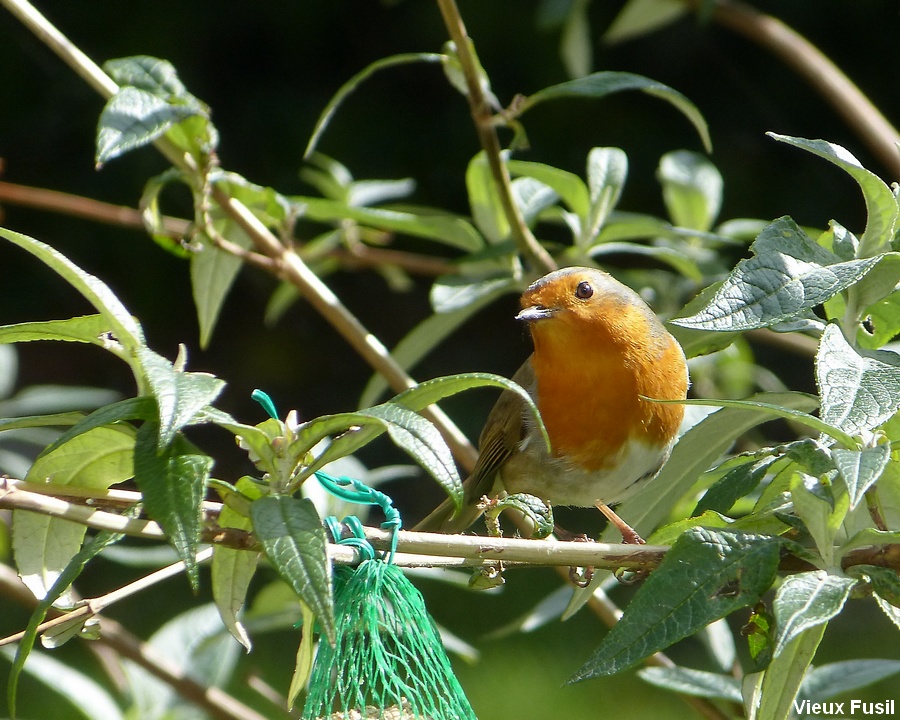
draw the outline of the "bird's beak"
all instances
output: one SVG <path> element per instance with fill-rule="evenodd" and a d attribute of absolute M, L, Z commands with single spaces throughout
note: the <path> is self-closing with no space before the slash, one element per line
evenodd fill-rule
<path fill-rule="evenodd" d="M 539 305 L 535 305 L 524 308 L 516 315 L 516 319 L 522 321 L 530 323 L 538 321 L 552 317 L 555 313 L 554 309 Z"/>

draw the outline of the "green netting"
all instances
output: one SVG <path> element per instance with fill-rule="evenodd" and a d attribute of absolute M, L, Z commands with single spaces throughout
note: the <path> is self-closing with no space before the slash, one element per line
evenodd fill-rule
<path fill-rule="evenodd" d="M 357 720 L 372 718 L 383 720 L 476 720 L 474 713 L 452 671 L 438 634 L 425 606 L 423 598 L 398 567 L 380 560 L 365 560 L 356 569 L 340 568 L 336 571 L 335 606 L 337 641 L 333 647 L 324 640 L 320 643 L 309 685 L 309 691 L 302 716 L 303 720 Z"/>

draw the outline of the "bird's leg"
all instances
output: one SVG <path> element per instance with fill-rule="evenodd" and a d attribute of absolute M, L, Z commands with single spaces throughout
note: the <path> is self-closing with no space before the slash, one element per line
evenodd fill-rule
<path fill-rule="evenodd" d="M 605 503 L 597 502 L 596 506 L 607 519 L 618 529 L 621 534 L 625 544 L 645 544 L 645 542 L 637 532 L 621 519 L 621 517 L 616 513 Z"/>

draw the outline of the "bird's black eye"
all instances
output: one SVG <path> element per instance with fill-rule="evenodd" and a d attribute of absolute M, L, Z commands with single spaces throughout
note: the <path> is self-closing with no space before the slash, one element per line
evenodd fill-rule
<path fill-rule="evenodd" d="M 577 286 L 575 290 L 575 295 L 578 299 L 585 300 L 590 298 L 593 294 L 594 290 L 590 283 L 586 281 L 581 281 Z"/>

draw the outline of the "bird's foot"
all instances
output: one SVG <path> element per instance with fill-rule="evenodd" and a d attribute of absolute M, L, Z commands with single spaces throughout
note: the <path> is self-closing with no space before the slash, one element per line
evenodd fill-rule
<path fill-rule="evenodd" d="M 643 538 L 632 528 L 614 511 L 609 506 L 604 503 L 599 502 L 595 505 L 601 512 L 619 531 L 622 536 L 624 544 L 645 544 Z"/>

